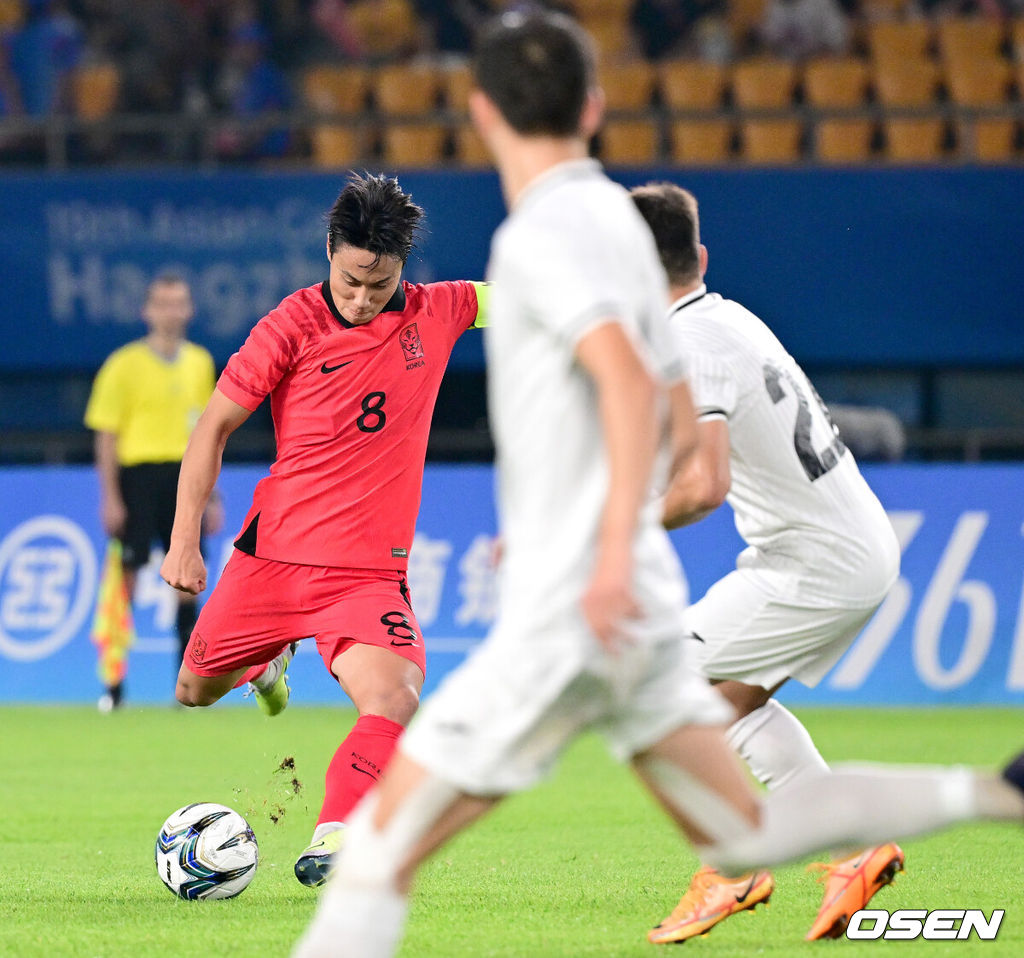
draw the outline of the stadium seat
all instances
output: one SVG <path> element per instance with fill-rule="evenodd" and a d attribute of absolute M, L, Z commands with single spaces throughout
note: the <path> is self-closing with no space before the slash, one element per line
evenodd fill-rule
<path fill-rule="evenodd" d="M 658 69 L 658 85 L 663 104 L 670 110 L 715 110 L 721 105 L 726 84 L 726 70 L 721 64 L 704 60 L 675 60 L 663 62 Z"/>
<path fill-rule="evenodd" d="M 0 0 L 0 33 L 5 33 L 11 31 L 23 21 L 24 17 L 24 10 L 21 0 Z"/>
<path fill-rule="evenodd" d="M 1017 64 L 1024 63 L 1024 15 L 1012 21 L 1009 28 L 1010 48 L 1010 56 Z M 1022 98 L 1024 98 L 1024 91 L 1022 91 Z"/>
<path fill-rule="evenodd" d="M 621 22 L 627 22 L 635 0 L 575 0 L 572 6 L 576 15 L 583 24 L 589 25 L 596 21 L 612 19 Z"/>
<path fill-rule="evenodd" d="M 75 70 L 72 77 L 72 98 L 75 115 L 84 120 L 99 120 L 112 114 L 117 107 L 120 91 L 121 76 L 116 64 L 105 62 L 82 66 Z"/>
<path fill-rule="evenodd" d="M 969 59 L 953 59 L 947 62 L 945 70 L 946 85 L 952 104 L 968 109 L 1004 106 L 1010 104 L 1009 93 L 1014 74 L 1009 63 L 1001 57 L 979 55 Z M 964 159 L 986 162 L 997 162 L 1009 159 L 1013 156 L 1015 146 L 1016 122 L 1013 116 L 982 116 L 958 115 L 955 122 L 960 153 Z"/>
<path fill-rule="evenodd" d="M 628 110 L 643 110 L 650 106 L 657 79 L 655 68 L 646 61 L 632 61 L 606 64 L 599 71 L 599 81 L 606 97 L 606 107 L 609 111 Z"/>
<path fill-rule="evenodd" d="M 382 135 L 382 159 L 384 164 L 394 169 L 435 166 L 445 161 L 445 152 L 448 130 L 442 123 L 425 123 L 389 123 L 385 128 Z"/>
<path fill-rule="evenodd" d="M 419 25 L 414 7 L 410 0 L 357 0 L 347 4 L 347 16 L 354 33 L 359 39 L 368 57 L 377 62 L 397 59 L 411 54 L 415 49 L 418 41 Z"/>
<path fill-rule="evenodd" d="M 981 18 L 958 17 L 939 20 L 936 25 L 937 48 L 941 57 L 946 63 L 969 61 L 980 58 L 1001 57 L 1005 33 L 1005 26 L 1001 21 Z"/>
<path fill-rule="evenodd" d="M 712 166 L 725 164 L 731 161 L 731 147 L 733 136 L 733 127 L 730 120 L 721 117 L 708 119 L 676 120 L 670 126 L 671 157 L 677 164 L 689 166 Z"/>
<path fill-rule="evenodd" d="M 758 26 L 763 18 L 766 4 L 766 0 L 729 0 L 726 11 L 726 16 L 732 38 L 737 50 L 742 51 L 746 43 Z"/>
<path fill-rule="evenodd" d="M 866 106 L 870 72 L 865 61 L 854 57 L 814 59 L 806 64 L 803 77 L 803 89 L 806 103 L 827 113 L 815 120 L 813 135 L 813 153 L 819 161 L 827 163 L 841 163 L 862 162 L 869 158 L 874 131 L 874 122 L 867 116 L 842 116 L 826 115 L 829 110 L 863 110 Z"/>
<path fill-rule="evenodd" d="M 446 109 L 456 114 L 465 115 L 468 111 L 468 98 L 474 84 L 471 68 L 466 64 L 443 70 L 440 79 L 440 84 Z"/>
<path fill-rule="evenodd" d="M 892 162 L 930 162 L 942 158 L 945 133 L 945 121 L 937 114 L 928 115 L 928 107 L 935 107 L 939 76 L 937 64 L 929 59 L 906 58 L 898 61 L 879 61 L 873 65 L 872 82 L 878 102 L 887 108 L 895 108 L 894 112 L 887 112 L 883 120 L 885 139 L 885 157 Z M 921 108 L 921 115 L 899 115 L 896 111 Z"/>
<path fill-rule="evenodd" d="M 365 108 L 369 86 L 369 73 L 365 68 L 354 65 L 321 65 L 308 68 L 302 76 L 302 89 L 304 101 L 310 109 L 323 114 L 358 114 Z"/>
<path fill-rule="evenodd" d="M 627 23 L 611 20 L 604 20 L 588 24 L 587 29 L 593 39 L 598 51 L 598 62 L 602 64 L 612 63 L 621 60 L 629 60 L 631 53 L 632 35 Z"/>
<path fill-rule="evenodd" d="M 431 113 L 436 109 L 439 86 L 438 71 L 429 65 L 412 65 L 393 65 L 380 68 L 372 75 L 372 87 L 375 105 L 378 111 L 389 116 L 413 117 Z"/>
<path fill-rule="evenodd" d="M 771 57 L 756 57 L 740 61 L 732 68 L 731 85 L 734 103 L 742 111 L 755 110 L 779 110 L 791 108 L 798 77 L 797 70 L 792 62 Z M 794 162 L 799 159 L 802 133 L 802 121 L 794 116 L 762 117 L 741 114 L 739 124 L 741 155 L 745 161 L 757 164 L 774 164 Z"/>
<path fill-rule="evenodd" d="M 660 129 L 655 122 L 648 120 L 619 120 L 609 119 L 600 132 L 600 158 L 607 165 L 639 165 L 655 163 L 660 157 Z"/>
<path fill-rule="evenodd" d="M 317 124 L 310 133 L 311 158 L 315 166 L 327 169 L 349 167 L 367 155 L 365 130 L 357 125 L 325 124 Z"/>
<path fill-rule="evenodd" d="M 798 78 L 796 66 L 790 61 L 768 56 L 758 56 L 739 61 L 733 66 L 731 74 L 731 87 L 734 101 L 740 108 L 767 109 L 777 109 L 791 106 Z"/>
<path fill-rule="evenodd" d="M 477 132 L 470 123 L 466 122 L 458 126 L 454 132 L 454 154 L 455 162 L 462 166 L 476 168 L 489 167 L 493 165 L 492 160 Z"/>
<path fill-rule="evenodd" d="M 801 159 L 803 124 L 799 118 L 788 118 L 753 120 L 743 120 L 740 124 L 740 155 L 744 162 L 757 165 L 776 165 L 794 163 Z"/>
<path fill-rule="evenodd" d="M 925 18 L 912 20 L 883 20 L 867 24 L 865 28 L 866 45 L 870 58 L 877 62 L 897 62 L 909 58 L 926 58 L 930 55 L 933 36 L 931 22 Z"/>

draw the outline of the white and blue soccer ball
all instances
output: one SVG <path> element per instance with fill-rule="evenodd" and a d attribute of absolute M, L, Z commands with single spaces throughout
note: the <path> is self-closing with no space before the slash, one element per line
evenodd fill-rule
<path fill-rule="evenodd" d="M 257 869 L 259 854 L 255 834 L 244 817 L 226 806 L 214 803 L 193 803 L 178 809 L 163 824 L 156 840 L 155 859 L 157 874 L 166 887 L 180 898 L 188 900 L 231 898 L 239 894 L 249 885 Z"/>

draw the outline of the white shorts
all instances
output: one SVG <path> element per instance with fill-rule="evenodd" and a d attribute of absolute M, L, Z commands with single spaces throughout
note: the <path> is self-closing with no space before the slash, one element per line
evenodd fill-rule
<path fill-rule="evenodd" d="M 676 636 L 653 644 L 629 646 L 614 658 L 603 653 L 589 634 L 549 641 L 535 635 L 527 642 L 493 633 L 426 702 L 401 741 L 401 749 L 410 758 L 469 795 L 502 795 L 528 788 L 550 772 L 562 750 L 583 731 L 591 727 L 603 734 L 616 757 L 624 761 L 654 744 L 683 725 L 729 725 L 735 718 L 732 708 L 687 662 L 684 642 Z"/>
<path fill-rule="evenodd" d="M 795 678 L 808 687 L 816 686 L 849 647 L 880 605 L 856 608 L 821 607 L 799 602 L 799 574 L 739 568 L 714 584 L 702 599 L 686 610 L 688 640 L 694 647 L 694 664 L 710 679 L 728 679 L 768 689 L 789 678 Z"/>

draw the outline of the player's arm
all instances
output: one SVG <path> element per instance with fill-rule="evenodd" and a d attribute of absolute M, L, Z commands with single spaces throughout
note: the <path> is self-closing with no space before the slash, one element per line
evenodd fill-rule
<path fill-rule="evenodd" d="M 659 437 L 658 399 L 661 387 L 634 348 L 621 324 L 610 320 L 590 329 L 576 344 L 575 357 L 594 381 L 609 471 L 609 485 L 601 519 L 593 571 L 582 601 L 584 614 L 599 640 L 611 651 L 618 642 L 621 620 L 637 614 L 632 594 L 632 548 L 638 513 L 646 498 Z"/>
<path fill-rule="evenodd" d="M 223 451 L 228 438 L 252 414 L 249 410 L 230 399 L 218 388 L 214 392 L 190 437 L 180 469 L 175 513 L 170 548 L 161 567 L 161 577 L 176 589 L 196 595 L 206 587 L 206 569 L 200 550 L 200 541 L 202 517 L 221 470 Z"/>
<path fill-rule="evenodd" d="M 699 420 L 696 427 L 696 450 L 673 472 L 664 501 L 663 521 L 666 528 L 672 529 L 698 521 L 712 512 L 724 502 L 731 484 L 729 435 L 728 422 L 723 416 Z"/>
<path fill-rule="evenodd" d="M 94 448 L 95 464 L 100 485 L 101 497 L 100 507 L 102 524 L 108 536 L 119 537 L 123 532 L 127 514 L 126 507 L 120 490 L 119 477 L 120 468 L 117 456 L 117 433 L 97 429 L 94 439 Z"/>

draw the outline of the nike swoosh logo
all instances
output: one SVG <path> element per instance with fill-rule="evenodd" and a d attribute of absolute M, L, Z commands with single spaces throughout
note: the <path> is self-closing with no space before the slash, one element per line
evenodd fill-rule
<path fill-rule="evenodd" d="M 367 775 L 377 780 L 377 777 L 373 773 L 354 762 L 350 764 L 352 768 L 357 771 Z"/>
<path fill-rule="evenodd" d="M 753 889 L 757 877 L 756 873 L 751 879 L 747 887 L 744 891 L 742 895 L 734 895 L 735 899 L 738 903 L 742 903 L 747 897 Z"/>
<path fill-rule="evenodd" d="M 354 361 L 347 361 L 334 366 L 329 366 L 325 363 L 322 364 L 320 371 L 324 374 L 329 374 L 349 364 Z"/>

